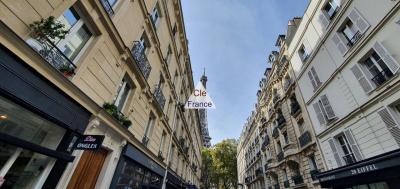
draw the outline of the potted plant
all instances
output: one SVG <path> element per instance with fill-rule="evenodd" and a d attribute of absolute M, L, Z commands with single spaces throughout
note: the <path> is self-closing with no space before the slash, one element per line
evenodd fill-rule
<path fill-rule="evenodd" d="M 128 118 L 118 111 L 117 107 L 113 104 L 109 103 L 105 103 L 104 102 L 103 107 L 107 112 L 108 113 L 112 116 L 122 125 L 127 128 L 129 128 L 132 124 L 132 123 Z"/>
<path fill-rule="evenodd" d="M 64 64 L 60 66 L 59 71 L 66 77 L 71 77 L 74 73 L 74 68 L 65 64 Z"/>

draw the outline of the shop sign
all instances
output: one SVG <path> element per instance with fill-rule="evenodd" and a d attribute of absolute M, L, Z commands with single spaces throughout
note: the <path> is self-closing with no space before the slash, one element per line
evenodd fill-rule
<path fill-rule="evenodd" d="M 365 173 L 376 170 L 378 169 L 376 165 L 375 164 L 372 164 L 364 166 L 358 168 L 352 169 L 350 171 L 352 175 L 360 174 Z"/>
<path fill-rule="evenodd" d="M 77 141 L 75 144 L 75 149 L 80 150 L 96 150 L 100 148 L 105 137 L 104 135 L 82 135 Z"/>

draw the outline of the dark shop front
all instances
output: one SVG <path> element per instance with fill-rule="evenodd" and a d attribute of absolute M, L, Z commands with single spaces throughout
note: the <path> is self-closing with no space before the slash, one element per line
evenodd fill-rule
<path fill-rule="evenodd" d="M 343 167 L 321 173 L 316 177 L 318 177 L 322 187 L 326 188 L 343 189 L 396 189 L 400 188 L 400 150 L 396 150 L 391 152 L 390 152 L 377 156 Z"/>
<path fill-rule="evenodd" d="M 165 169 L 158 164 L 147 156 L 142 152 L 132 145 L 128 144 L 123 151 L 114 175 L 111 186 L 112 189 L 159 189 L 162 187 L 163 177 L 165 173 Z M 168 171 L 167 182 L 167 189 L 179 189 L 186 188 L 186 185 L 175 175 Z"/>
<path fill-rule="evenodd" d="M 77 103 L 66 95 L 50 82 L 30 67 L 6 48 L 0 44 L 0 186 L 2 189 L 15 188 L 54 188 L 57 184 L 67 165 L 75 159 L 71 156 L 73 143 L 86 128 L 91 114 Z"/>

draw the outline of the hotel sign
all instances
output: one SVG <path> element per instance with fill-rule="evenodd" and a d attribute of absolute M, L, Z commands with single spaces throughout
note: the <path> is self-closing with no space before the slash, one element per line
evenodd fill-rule
<path fill-rule="evenodd" d="M 100 148 L 105 137 L 104 135 L 84 135 L 80 137 L 75 144 L 75 149 L 80 150 L 96 150 Z"/>

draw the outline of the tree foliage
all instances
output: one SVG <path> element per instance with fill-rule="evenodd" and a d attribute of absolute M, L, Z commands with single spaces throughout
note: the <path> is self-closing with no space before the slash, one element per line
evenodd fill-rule
<path fill-rule="evenodd" d="M 202 170 L 202 188 L 206 189 L 211 188 L 226 189 L 237 188 L 237 163 L 236 159 L 237 145 L 237 141 L 234 139 L 226 139 L 215 145 L 211 148 L 205 149 L 202 150 L 202 159 L 203 163 Z"/>

